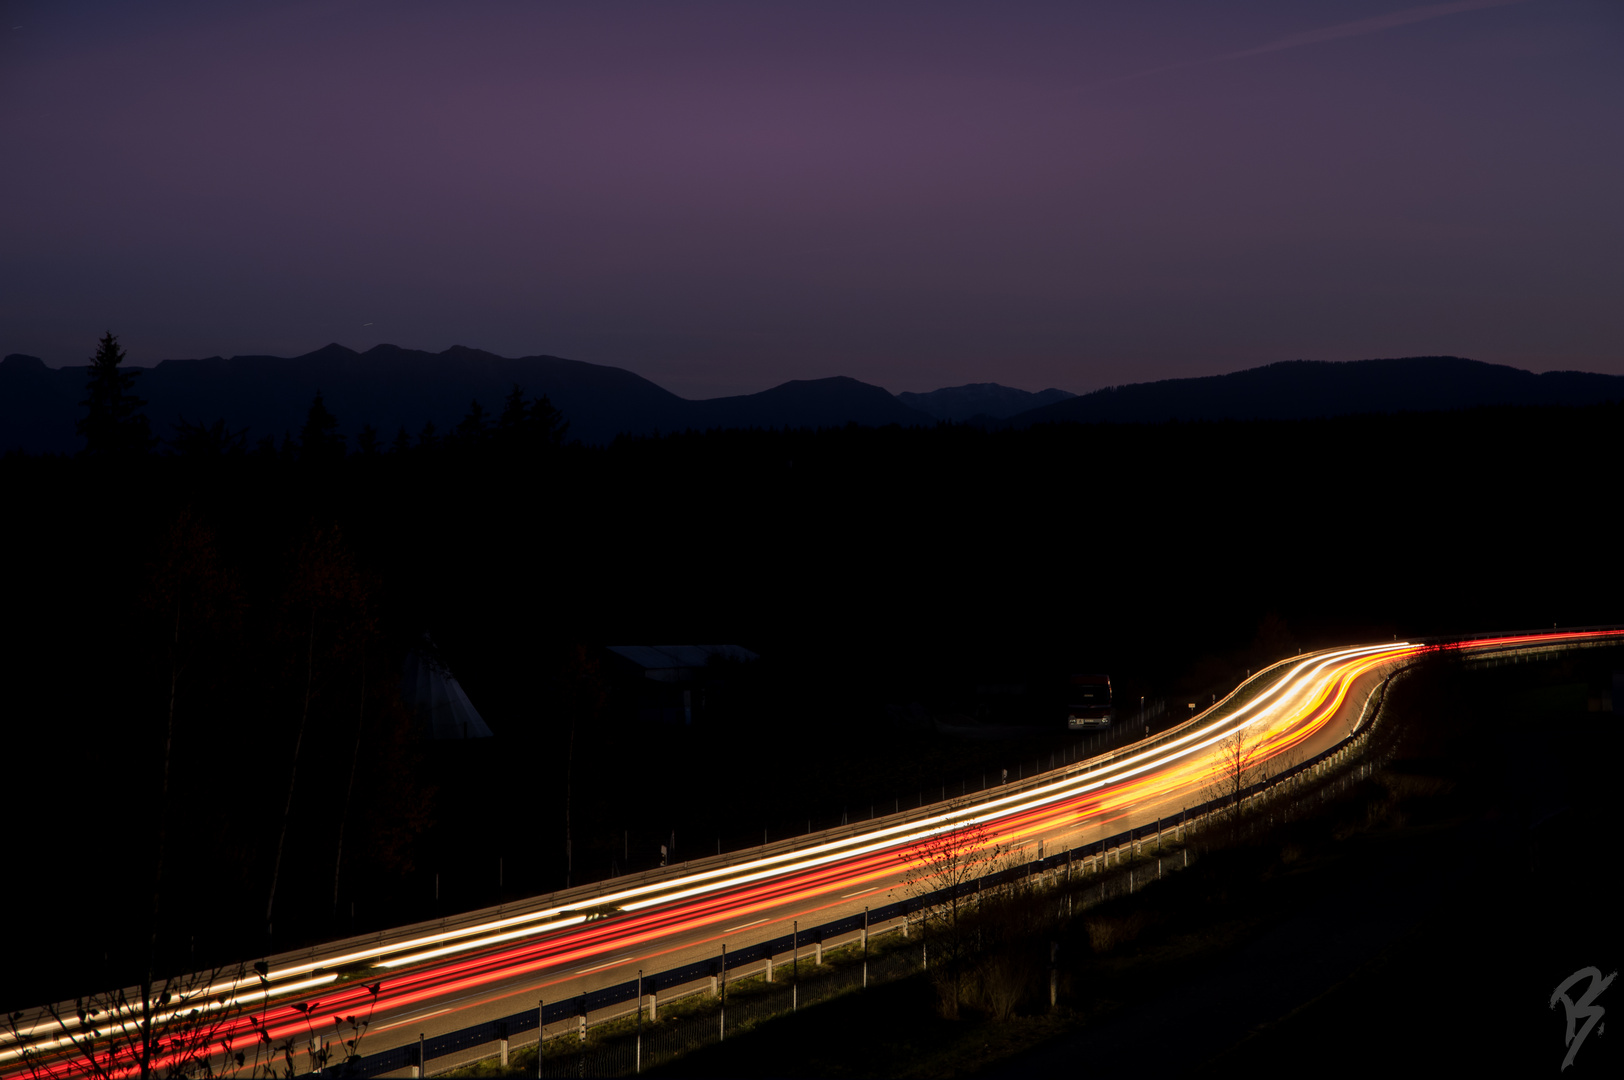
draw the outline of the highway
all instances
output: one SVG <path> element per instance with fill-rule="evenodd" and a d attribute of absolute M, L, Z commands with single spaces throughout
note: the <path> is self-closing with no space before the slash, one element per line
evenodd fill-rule
<path fill-rule="evenodd" d="M 1320 753 L 1371 720 L 1372 697 L 1383 681 L 1420 656 L 1425 645 L 1396 641 L 1303 654 L 1259 672 L 1227 697 L 1168 730 L 1118 750 L 1011 784 L 839 828 L 487 910 L 269 958 L 266 977 L 222 978 L 208 989 L 208 1008 L 224 1008 L 233 998 L 248 1007 L 225 1034 L 235 1048 L 251 1051 L 263 1038 L 249 1025 L 249 1016 L 276 1042 L 291 1038 L 303 1050 L 308 1038 L 307 1008 L 320 1029 L 335 1030 L 330 1018 L 373 1012 L 361 1052 L 372 1053 L 533 1007 L 665 969 L 786 934 L 795 920 L 803 927 L 900 900 L 922 841 L 963 825 L 979 826 L 995 842 L 1028 856 L 1075 846 L 1151 822 L 1175 823 L 1184 808 L 1210 798 L 1217 742 L 1242 729 L 1274 769 Z M 17 1019 L 22 1042 L 9 1032 L 0 1036 L 0 1076 L 27 1075 L 19 1050 L 28 1045 L 51 1075 L 80 1076 L 63 1028 L 42 1009 Z M 1624 637 L 1622 630 L 1502 636 L 1451 645 L 1473 653 L 1550 651 Z M 70 1030 L 78 1023 L 70 1004 L 62 1013 Z"/>

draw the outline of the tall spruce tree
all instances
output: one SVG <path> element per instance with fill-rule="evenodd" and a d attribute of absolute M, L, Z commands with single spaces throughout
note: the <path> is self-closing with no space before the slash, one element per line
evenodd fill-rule
<path fill-rule="evenodd" d="M 569 424 L 552 404 L 545 393 L 531 403 L 529 425 L 532 441 L 546 448 L 556 448 L 562 446 L 568 434 Z"/>
<path fill-rule="evenodd" d="M 466 449 L 475 449 L 483 446 L 489 439 L 491 432 L 489 415 L 475 398 L 468 413 L 455 429 L 457 444 Z"/>
<path fill-rule="evenodd" d="M 498 429 L 505 438 L 510 438 L 525 427 L 527 419 L 527 405 L 522 387 L 518 383 L 514 383 L 498 419 Z"/>
<path fill-rule="evenodd" d="M 147 417 L 140 411 L 147 403 L 133 394 L 134 381 L 142 372 L 119 368 L 126 356 L 114 336 L 109 332 L 101 339 L 87 379 L 87 398 L 79 403 L 88 410 L 77 426 L 77 432 L 86 439 L 83 455 L 105 458 L 119 458 L 145 455 L 152 449 L 154 442 Z"/>
<path fill-rule="evenodd" d="M 321 392 L 318 390 L 307 412 L 307 417 L 301 431 L 300 457 L 304 462 L 328 465 L 341 460 L 345 454 L 345 437 L 338 431 L 339 421 L 325 406 Z"/>

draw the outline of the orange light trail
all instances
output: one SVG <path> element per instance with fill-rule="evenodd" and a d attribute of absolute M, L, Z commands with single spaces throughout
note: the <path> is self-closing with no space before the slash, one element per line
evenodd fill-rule
<path fill-rule="evenodd" d="M 1128 815 L 1134 808 L 1200 792 L 1212 783 L 1219 768 L 1211 748 L 1234 731 L 1255 727 L 1259 761 L 1271 761 L 1291 752 L 1323 730 L 1343 708 L 1357 680 L 1380 667 L 1409 663 L 1425 648 L 1405 642 L 1321 652 L 1291 663 L 1250 700 L 1231 706 L 1237 693 L 1172 730 L 1129 748 L 1064 769 L 1018 789 L 983 792 L 930 813 L 793 850 L 606 894 L 595 903 L 620 907 L 622 913 L 595 922 L 558 908 L 517 915 L 389 946 L 366 948 L 319 962 L 332 966 L 365 958 L 375 962 L 367 981 L 383 978 L 375 1009 L 386 1013 L 487 988 L 496 999 L 518 991 L 497 991 L 493 984 L 552 972 L 548 986 L 574 977 L 560 969 L 715 927 L 718 923 L 811 903 L 814 909 L 835 906 L 831 892 L 895 880 L 921 861 L 920 846 L 948 830 L 967 825 L 983 830 L 991 843 L 1019 847 L 1041 837 L 1103 827 Z M 1543 646 L 1624 635 L 1624 631 L 1500 637 L 1447 646 L 1464 650 Z M 252 1014 L 275 1041 L 300 1040 L 309 1031 L 307 1015 L 289 1003 Z M 336 987 L 318 1003 L 321 1016 L 348 1015 L 373 1004 L 364 985 Z M 34 1050 L 61 1053 L 60 1067 L 45 1070 L 51 1078 L 76 1075 L 65 1032 L 43 1032 L 36 1024 Z M 234 1050 L 250 1049 L 261 1037 L 244 1015 L 222 1036 Z M 316 961 L 272 973 L 272 995 L 298 985 L 273 983 L 315 972 Z M 20 1056 L 10 1037 L 0 1040 L 0 1063 Z"/>

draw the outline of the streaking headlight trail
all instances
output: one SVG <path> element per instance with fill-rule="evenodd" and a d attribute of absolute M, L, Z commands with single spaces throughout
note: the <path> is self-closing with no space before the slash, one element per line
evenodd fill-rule
<path fill-rule="evenodd" d="M 1248 730 L 1264 762 L 1292 752 L 1323 732 L 1344 709 L 1368 703 L 1368 696 L 1348 702 L 1358 680 L 1381 669 L 1399 670 L 1428 646 L 1393 642 L 1321 651 L 1277 664 L 1249 679 L 1223 700 L 1160 735 L 1020 783 L 877 819 L 868 825 L 778 845 L 758 855 L 725 857 L 718 866 L 670 871 L 666 876 L 527 911 L 512 912 L 391 940 L 341 942 L 256 977 L 220 981 L 208 988 L 209 1008 L 249 1006 L 262 1029 L 276 1039 L 302 1036 L 309 1018 L 295 1006 L 298 996 L 322 986 L 321 1013 L 343 1015 L 370 1004 L 366 982 L 383 982 L 375 1008 L 391 1016 L 431 1002 L 466 1002 L 482 994 L 518 993 L 517 979 L 536 989 L 630 961 L 630 949 L 647 959 L 675 949 L 677 937 L 722 933 L 722 926 L 794 906 L 831 907 L 863 886 L 892 887 L 918 857 L 917 846 L 949 830 L 973 825 L 992 842 L 1018 848 L 1042 838 L 1076 837 L 1146 808 L 1199 802 L 1215 774 L 1214 746 L 1238 731 Z M 61 1023 L 45 1014 L 19 1025 L 21 1037 L 34 1054 L 58 1053 L 62 1068 L 50 1075 L 73 1075 L 68 1036 L 78 1021 L 68 1007 Z M 1501 637 L 1448 646 L 1465 650 L 1545 648 L 1624 634 L 1609 631 Z M 260 1037 L 244 1015 L 223 1039 L 238 1050 Z M 15 1063 L 23 1051 L 12 1034 L 0 1035 L 0 1069 Z M 773 917 L 746 924 L 766 938 Z"/>

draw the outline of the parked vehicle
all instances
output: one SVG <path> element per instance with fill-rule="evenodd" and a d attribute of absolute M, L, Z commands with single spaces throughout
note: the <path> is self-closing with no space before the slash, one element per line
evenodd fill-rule
<path fill-rule="evenodd" d="M 1080 674 L 1071 676 L 1068 682 L 1066 704 L 1068 729 L 1101 729 L 1110 727 L 1113 717 L 1111 684 L 1108 676 L 1101 674 Z"/>

